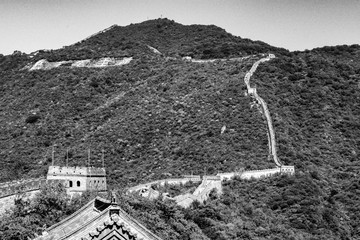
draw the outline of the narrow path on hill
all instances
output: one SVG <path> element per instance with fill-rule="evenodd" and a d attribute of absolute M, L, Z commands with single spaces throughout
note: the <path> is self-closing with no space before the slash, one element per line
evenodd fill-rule
<path fill-rule="evenodd" d="M 182 58 L 182 60 L 183 60 L 195 63 L 213 63 L 218 61 L 222 62 L 227 61 L 242 61 L 251 57 L 256 56 L 254 55 L 248 55 L 250 56 L 240 57 L 230 58 L 226 58 L 208 59 L 194 59 L 188 56 Z"/>
<path fill-rule="evenodd" d="M 195 190 L 192 194 L 188 193 L 179 195 L 171 198 L 175 200 L 177 204 L 185 208 L 189 207 L 190 206 L 192 202 L 196 201 L 196 200 L 202 203 L 208 199 L 210 194 L 213 189 L 217 189 L 219 195 L 220 194 L 222 193 L 222 185 L 221 178 L 217 179 L 210 179 L 204 178 L 202 182 Z"/>
<path fill-rule="evenodd" d="M 248 94 L 253 96 L 262 107 L 264 113 L 267 121 L 268 137 L 270 154 L 274 161 L 277 166 L 279 167 L 282 165 L 278 158 L 277 154 L 276 147 L 275 133 L 273 128 L 271 116 L 266 103 L 257 93 L 256 88 L 252 88 L 250 85 L 250 77 L 253 75 L 257 68 L 260 63 L 268 61 L 275 57 L 275 55 L 271 54 L 268 55 L 268 56 L 259 60 L 253 64 L 251 68 L 246 74 L 244 78 L 244 81 L 247 87 L 247 90 Z"/>

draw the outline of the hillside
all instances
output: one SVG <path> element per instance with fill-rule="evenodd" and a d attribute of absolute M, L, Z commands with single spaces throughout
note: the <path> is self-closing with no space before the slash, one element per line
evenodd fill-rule
<path fill-rule="evenodd" d="M 106 154 L 106 164 L 110 174 L 119 169 L 122 181 L 131 176 L 137 181 L 153 173 L 163 173 L 180 174 L 187 173 L 191 170 L 202 172 L 204 167 L 198 167 L 208 162 L 209 167 L 208 171 L 228 171 L 242 163 L 246 167 L 273 164 L 267 161 L 267 145 L 266 126 L 257 108 L 250 108 L 251 99 L 244 95 L 242 78 L 248 64 L 232 64 L 222 63 L 201 65 L 180 61 L 167 61 L 163 59 L 144 59 L 144 58 L 123 67 L 100 70 L 94 69 L 55 69 L 47 71 L 31 72 L 24 71 L 13 74 L 3 86 L 6 90 L 2 99 L 3 123 L 11 123 L 4 126 L 2 148 L 12 151 L 1 158 L 18 172 L 34 169 L 39 174 L 39 167 L 45 170 L 50 161 L 52 144 L 58 144 L 56 162 L 63 164 L 66 148 L 70 148 L 70 164 L 85 164 L 87 148 L 91 147 L 95 160 L 100 160 L 99 154 L 104 147 Z M 134 167 L 139 170 L 124 175 L 128 167 Z M 227 126 L 227 134 L 219 135 L 223 125 Z M 251 151 L 254 144 L 258 146 L 256 151 Z M 19 98 L 14 101 L 13 97 L 18 94 Z"/>
<path fill-rule="evenodd" d="M 178 45 L 188 46 L 198 35 L 203 45 L 225 43 L 223 35 L 246 54 L 267 52 L 274 48 L 262 43 L 258 43 L 232 36 L 220 28 L 213 26 L 184 26 L 165 19 L 150 21 L 125 27 L 116 27 L 71 46 L 49 52 L 40 52 L 32 58 L 21 53 L 3 57 L 1 79 L 2 138 L 1 147 L 1 157 L 4 167 L 1 176 L 2 181 L 19 178 L 24 175 L 34 177 L 44 174 L 51 160 L 51 147 L 56 143 L 56 164 L 64 163 L 65 151 L 69 148 L 70 164 L 85 164 L 87 149 L 91 147 L 95 165 L 103 148 L 106 153 L 106 164 L 112 180 L 124 185 L 159 177 L 162 172 L 177 175 L 191 172 L 202 173 L 204 164 L 208 165 L 207 172 L 230 171 L 237 167 L 252 168 L 265 168 L 273 165 L 267 158 L 267 147 L 266 126 L 258 110 L 250 107 L 251 98 L 244 96 L 245 88 L 242 80 L 246 71 L 258 57 L 249 58 L 241 62 L 221 62 L 201 64 L 190 63 L 176 58 L 169 59 L 167 54 L 177 56 L 188 47 L 182 48 Z M 137 43 L 128 49 L 127 55 L 136 58 L 129 64 L 118 68 L 94 69 L 77 68 L 79 69 L 59 68 L 46 71 L 34 71 L 20 70 L 24 66 L 44 58 L 50 61 L 77 59 L 84 48 L 97 49 L 98 56 L 119 57 L 120 48 L 116 48 L 115 40 L 121 40 L 124 36 Z M 152 38 L 159 26 L 169 26 L 167 31 L 161 33 L 167 35 Z M 159 49 L 165 56 L 156 55 L 147 47 L 148 43 Z M 231 51 L 228 55 L 220 54 L 212 57 L 239 57 L 244 55 Z M 205 57 L 194 49 L 188 55 L 199 57 Z M 220 135 L 223 125 L 227 128 L 226 134 Z M 129 167 L 137 171 L 126 172 Z M 86 54 L 81 57 L 88 58 L 93 56 Z M 12 63 L 16 63 L 15 67 L 8 68 Z M 196 34 L 194 28 L 203 34 Z M 258 50 L 247 52 L 251 48 Z M 256 152 L 251 148 L 257 146 Z"/>
<path fill-rule="evenodd" d="M 111 187 L 116 189 L 172 175 L 212 173 L 232 171 L 237 168 L 256 169 L 274 167 L 274 163 L 269 160 L 265 119 L 245 93 L 244 75 L 263 53 L 274 53 L 276 58 L 259 65 L 251 81 L 268 106 L 273 120 L 278 146 L 278 156 L 284 164 L 295 165 L 298 174 L 294 177 L 252 182 L 235 181 L 229 183 L 224 195 L 219 199 L 215 198 L 203 206 L 193 206 L 195 215 L 183 211 L 174 221 L 171 229 L 176 229 L 175 223 L 183 218 L 200 228 L 206 237 L 212 239 L 264 239 L 268 236 L 279 239 L 290 235 L 294 239 L 321 239 L 321 231 L 326 229 L 326 239 L 360 239 L 360 230 L 358 225 L 360 213 L 359 201 L 360 110 L 360 45 L 327 47 L 301 52 L 291 52 L 262 43 L 236 37 L 215 26 L 182 25 L 166 19 L 158 19 L 123 27 L 117 26 L 70 46 L 51 51 L 42 51 L 32 55 L 17 53 L 7 56 L 0 56 L 0 158 L 1 164 L 0 181 L 43 176 L 51 162 L 51 147 L 56 144 L 56 164 L 64 164 L 68 148 L 70 165 L 84 165 L 87 158 L 87 149 L 92 148 L 92 165 L 101 165 L 101 150 L 105 149 L 105 159 Z M 130 63 L 119 67 L 97 68 L 71 68 L 66 66 L 47 70 L 28 71 L 22 68 L 43 58 L 49 61 L 96 59 L 102 57 L 134 57 Z M 132 214 L 143 216 L 155 210 L 163 220 L 164 203 L 148 203 L 123 197 Z M 241 61 L 217 61 L 210 63 L 196 63 L 182 60 L 183 55 L 199 59 L 226 58 L 252 56 Z M 148 46 L 156 48 L 163 54 L 155 54 Z M 242 230 L 235 232 L 240 225 Z M 220 133 L 224 125 L 226 130 Z"/>

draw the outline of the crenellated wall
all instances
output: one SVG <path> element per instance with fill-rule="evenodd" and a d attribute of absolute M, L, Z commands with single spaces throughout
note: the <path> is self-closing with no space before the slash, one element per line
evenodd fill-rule
<path fill-rule="evenodd" d="M 295 167 L 293 166 L 288 166 L 282 165 L 280 168 L 280 172 L 282 173 L 291 174 L 291 175 L 295 173 Z"/>
<path fill-rule="evenodd" d="M 17 194 L 13 194 L 15 195 L 11 195 L 3 197 L 0 198 L 0 217 L 1 219 L 1 215 L 7 210 L 15 206 L 15 201 L 17 198 L 18 197 Z M 35 190 L 30 190 L 26 192 L 22 192 L 20 196 L 24 199 L 30 199 L 34 197 L 40 190 L 38 189 L 33 189 Z"/>
<path fill-rule="evenodd" d="M 158 191 L 152 191 L 151 186 L 154 185 L 159 185 L 161 186 L 167 184 L 184 184 L 191 181 L 194 182 L 202 182 L 196 189 L 193 194 L 188 194 L 180 195 L 174 198 L 169 198 L 176 201 L 180 205 L 184 207 L 188 207 L 193 201 L 197 200 L 203 203 L 207 199 L 211 191 L 215 188 L 217 189 L 220 195 L 222 190 L 221 181 L 222 180 L 221 176 L 206 175 L 201 178 L 199 175 L 184 175 L 183 178 L 170 179 L 166 179 L 154 181 L 145 184 L 141 184 L 134 187 L 128 189 L 126 193 L 138 192 L 144 197 L 152 199 L 159 197 Z"/>
<path fill-rule="evenodd" d="M 53 166 L 49 166 L 48 175 L 69 175 L 88 176 L 105 176 L 106 174 L 106 172 L 104 168 L 86 167 L 71 167 Z"/>
<path fill-rule="evenodd" d="M 14 195 L 21 193 L 29 192 L 33 191 L 38 190 L 46 184 L 54 185 L 57 184 L 66 184 L 66 180 L 57 180 L 59 179 L 48 180 L 44 178 L 37 178 L 35 179 L 28 179 L 19 181 L 15 181 L 3 183 L 0 186 L 0 198 L 4 198 L 9 196 Z"/>
<path fill-rule="evenodd" d="M 107 191 L 106 176 L 106 172 L 104 168 L 86 167 L 72 167 L 50 166 L 48 171 L 47 178 L 38 178 L 14 181 L 2 183 L 0 185 L 0 214 L 5 211 L 5 209 L 9 208 L 14 205 L 14 200 L 19 193 L 24 194 L 29 198 L 33 197 L 41 188 L 47 184 L 53 185 L 57 184 L 61 184 L 66 187 L 69 194 L 79 192 L 83 192 L 88 190 L 93 191 Z"/>
<path fill-rule="evenodd" d="M 185 184 L 188 182 L 200 182 L 202 181 L 200 176 L 198 175 L 184 175 L 184 177 L 182 178 L 173 178 L 158 180 L 139 185 L 132 187 L 127 190 L 128 193 L 139 191 L 143 189 L 147 189 L 151 187 L 153 185 L 157 185 L 164 186 L 165 184 L 176 185 Z"/>
<path fill-rule="evenodd" d="M 184 178 L 165 179 L 159 180 L 154 181 L 132 187 L 127 190 L 128 193 L 139 191 L 143 189 L 149 189 L 153 185 L 158 185 L 162 186 L 166 184 L 184 184 L 191 181 L 193 182 L 208 181 L 218 181 L 229 180 L 234 177 L 237 176 L 243 179 L 249 179 L 253 178 L 257 179 L 271 176 L 278 173 L 289 174 L 294 174 L 295 172 L 294 166 L 282 166 L 277 168 L 269 169 L 256 170 L 246 171 L 231 172 L 223 173 L 219 173 L 215 176 L 203 176 L 202 178 L 198 175 L 184 175 Z"/>
<path fill-rule="evenodd" d="M 206 181 L 206 180 L 217 181 L 221 181 L 221 177 L 217 175 L 216 176 L 212 175 L 204 175 L 202 179 Z"/>
<path fill-rule="evenodd" d="M 225 180 L 229 180 L 234 177 L 236 176 L 240 176 L 242 172 L 230 172 L 226 173 L 219 173 L 215 176 L 219 176 L 223 182 L 224 179 Z"/>
<path fill-rule="evenodd" d="M 246 59 L 252 58 L 252 57 L 256 55 L 251 55 L 249 56 L 233 58 L 214 59 L 205 59 L 207 60 L 199 59 L 192 59 L 192 57 L 188 56 L 183 57 L 182 60 L 187 61 L 193 62 L 196 63 L 211 63 L 215 62 L 234 61 L 242 61 Z"/>
<path fill-rule="evenodd" d="M 295 173 L 295 169 L 294 166 L 282 166 L 277 168 L 269 169 L 256 170 L 246 171 L 236 172 L 222 173 L 218 173 L 217 176 L 221 176 L 221 180 L 228 180 L 236 176 L 240 177 L 242 179 L 249 179 L 254 178 L 256 179 L 264 177 L 268 177 L 273 175 L 277 173 L 287 174 L 291 175 Z"/>
<path fill-rule="evenodd" d="M 279 159 L 277 155 L 276 147 L 275 132 L 273 128 L 273 126 L 271 116 L 266 103 L 257 93 L 256 88 L 252 88 L 250 85 L 250 79 L 251 77 L 255 72 L 260 63 L 262 63 L 270 60 L 276 56 L 273 54 L 269 54 L 268 56 L 261 59 L 257 61 L 253 64 L 251 68 L 246 74 L 244 78 L 244 81 L 247 87 L 247 92 L 249 95 L 254 97 L 258 103 L 262 108 L 263 113 L 265 116 L 267 123 L 267 129 L 269 148 L 269 153 L 272 158 L 277 166 L 280 167 L 282 164 Z"/>
<path fill-rule="evenodd" d="M 280 168 L 275 168 L 271 169 L 256 170 L 248 171 L 244 171 L 240 176 L 241 179 L 249 179 L 254 178 L 256 179 L 264 177 L 268 177 L 277 173 L 281 173 Z"/>
<path fill-rule="evenodd" d="M 222 194 L 222 180 L 229 180 L 234 177 L 237 176 L 243 179 L 258 179 L 271 176 L 275 174 L 289 174 L 291 175 L 295 173 L 294 166 L 282 166 L 275 168 L 271 169 L 267 169 L 246 171 L 241 170 L 236 172 L 219 173 L 215 176 L 211 176 L 205 175 L 202 178 L 198 175 L 185 175 L 184 178 L 170 179 L 166 179 L 154 181 L 148 183 L 142 184 L 132 187 L 127 190 L 127 193 L 135 192 L 139 191 L 142 196 L 147 198 L 152 199 L 156 198 L 160 196 L 157 191 L 152 191 L 151 186 L 154 185 L 174 184 L 178 184 L 185 183 L 191 181 L 196 182 L 203 181 L 195 190 L 192 194 L 187 193 L 187 194 L 180 195 L 173 198 L 169 197 L 168 198 L 176 201 L 177 204 L 186 208 L 190 206 L 192 202 L 196 200 L 200 202 L 203 202 L 208 199 L 210 192 L 214 189 L 218 189 L 218 194 Z"/>
<path fill-rule="evenodd" d="M 48 174 L 47 175 L 47 179 L 58 180 L 64 180 L 69 192 L 83 192 L 88 190 L 91 191 L 107 191 L 106 174 L 105 168 L 85 167 L 69 167 L 53 166 L 49 166 Z"/>
<path fill-rule="evenodd" d="M 191 181 L 196 182 L 201 181 L 201 176 L 199 175 L 183 175 L 183 178 L 189 180 L 187 181 Z"/>

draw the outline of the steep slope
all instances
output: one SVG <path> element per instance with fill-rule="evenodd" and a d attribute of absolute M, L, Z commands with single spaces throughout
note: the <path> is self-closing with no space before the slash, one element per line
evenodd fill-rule
<path fill-rule="evenodd" d="M 1 153 L 4 169 L 2 179 L 18 178 L 25 174 L 35 176 L 45 173 L 47 165 L 51 162 L 51 146 L 57 143 L 56 164 L 64 163 L 65 151 L 69 148 L 70 164 L 85 164 L 87 148 L 92 148 L 94 165 L 100 158 L 101 151 L 104 147 L 106 154 L 106 164 L 109 169 L 111 180 L 126 184 L 144 179 L 158 178 L 161 173 L 180 175 L 191 171 L 202 172 L 204 163 L 208 166 L 207 172 L 230 171 L 236 167 L 255 168 L 268 168 L 273 165 L 267 158 L 267 147 L 266 126 L 258 110 L 250 107 L 250 98 L 244 95 L 245 87 L 242 81 L 243 75 L 254 60 L 249 59 L 242 63 L 236 62 L 224 62 L 200 64 L 175 60 L 140 58 L 125 66 L 102 69 L 53 69 L 46 71 L 25 71 L 3 73 L 1 89 L 3 93 L 1 101 L 1 128 L 2 132 Z M 221 129 L 225 125 L 228 129 L 221 135 Z M 129 167 L 135 171 L 129 172 Z"/>
<path fill-rule="evenodd" d="M 254 77 L 259 92 L 266 101 L 273 116 L 274 127 L 277 135 L 279 149 L 278 153 L 284 163 L 291 162 L 300 170 L 310 172 L 314 179 L 322 181 L 316 185 L 321 188 L 320 193 L 328 196 L 332 204 L 336 204 L 340 214 L 346 214 L 349 219 L 352 239 L 358 239 L 360 231 L 359 226 L 360 207 L 355 202 L 359 200 L 359 184 L 360 166 L 359 162 L 360 148 L 360 45 L 353 45 L 319 49 L 307 52 L 298 52 L 289 57 L 283 56 L 260 66 Z"/>
<path fill-rule="evenodd" d="M 360 173 L 356 161 L 359 157 L 360 144 L 359 140 L 360 132 L 359 124 L 360 116 L 360 84 L 359 80 L 360 74 L 360 46 L 339 47 L 345 56 L 332 54 L 324 48 L 319 54 L 319 49 L 313 52 L 295 53 L 291 57 L 283 56 L 260 65 L 253 79 L 258 88 L 258 92 L 264 97 L 273 116 L 275 131 L 278 135 L 279 153 L 286 161 L 296 161 L 298 166 L 306 169 L 310 166 L 322 169 L 327 172 L 343 168 L 344 174 Z M 337 175 L 337 171 L 331 173 Z"/>

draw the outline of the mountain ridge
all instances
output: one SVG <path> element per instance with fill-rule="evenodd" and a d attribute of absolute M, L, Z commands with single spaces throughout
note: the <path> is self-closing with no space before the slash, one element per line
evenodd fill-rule
<path fill-rule="evenodd" d="M 196 225 L 205 239 L 264 239 L 268 236 L 280 239 L 290 236 L 294 239 L 358 239 L 360 230 L 358 225 L 360 209 L 356 203 L 359 199 L 360 109 L 360 45 L 327 47 L 301 52 L 292 52 L 231 36 L 218 28 L 197 26 L 184 27 L 169 20 L 156 20 L 125 27 L 116 27 L 78 43 L 58 50 L 40 52 L 32 57 L 19 53 L 0 57 L 0 141 L 1 181 L 44 175 L 51 160 L 50 148 L 56 144 L 55 163 L 65 163 L 67 149 L 69 149 L 69 165 L 86 165 L 88 148 L 92 149 L 91 164 L 100 164 L 102 148 L 106 151 L 105 159 L 109 174 L 109 184 L 117 189 L 143 182 L 190 173 L 201 174 L 205 171 L 209 173 L 226 172 L 242 167 L 248 170 L 272 168 L 274 163 L 269 160 L 265 120 L 254 104 L 253 100 L 246 95 L 245 74 L 264 53 L 275 53 L 276 58 L 260 65 L 252 77 L 251 83 L 266 102 L 273 121 L 280 161 L 287 165 L 295 165 L 297 173 L 294 177 L 279 176 L 258 181 L 245 181 L 236 179 L 225 184 L 223 197 L 212 196 L 205 204 L 192 206 L 191 213 L 161 202 L 150 203 L 135 196 L 120 196 L 127 210 L 164 236 L 189 236 L 187 232 L 175 228 L 176 223 L 186 220 Z M 133 57 L 131 63 L 117 67 L 97 68 L 74 68 L 64 67 L 34 71 L 20 70 L 26 65 L 46 58 L 49 62 L 83 59 L 97 59 L 103 57 Z M 241 57 L 252 56 L 239 61 L 191 62 L 181 58 L 188 56 L 198 59 L 204 59 Z M 156 230 L 157 222 L 150 217 L 152 213 L 164 222 L 168 215 L 174 222 L 168 230 Z M 163 55 L 154 53 L 148 46 L 158 49 Z"/>

